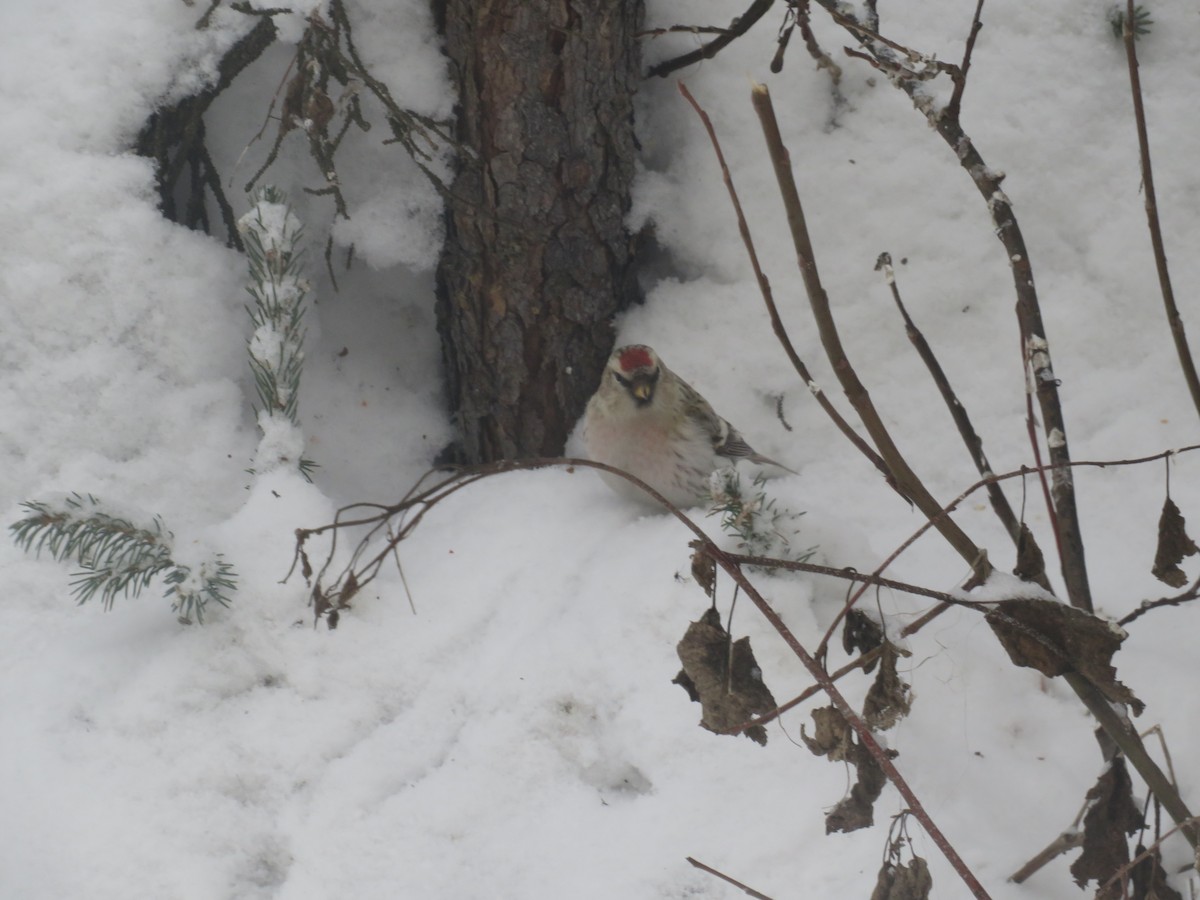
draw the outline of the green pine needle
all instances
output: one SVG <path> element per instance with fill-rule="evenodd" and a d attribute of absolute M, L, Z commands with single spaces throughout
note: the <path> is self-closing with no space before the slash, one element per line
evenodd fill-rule
<path fill-rule="evenodd" d="M 126 518 L 106 512 L 96 496 L 73 493 L 54 501 L 27 501 L 21 504 L 28 515 L 9 526 L 17 546 L 37 556 L 45 549 L 57 561 L 73 561 L 81 568 L 72 574 L 71 589 L 80 606 L 98 596 L 105 610 L 111 610 L 117 596 L 135 597 L 161 573 L 168 587 L 165 596 L 173 598 L 173 609 L 181 613 L 181 619 L 202 621 L 205 604 L 213 600 L 227 607 L 236 585 L 236 573 L 219 555 L 193 569 L 172 560 L 172 535 L 156 515 L 148 527 L 138 526 Z"/>
<path fill-rule="evenodd" d="M 1150 33 L 1154 22 L 1149 11 L 1140 4 L 1135 7 L 1132 28 L 1135 40 Z M 1108 17 L 1114 36 L 1119 39 L 1123 39 L 1126 13 L 1124 5 L 1118 5 L 1111 8 Z"/>
<path fill-rule="evenodd" d="M 777 507 L 775 499 L 767 496 L 765 489 L 766 480 L 761 474 L 755 477 L 749 490 L 743 486 L 740 474 L 732 468 L 715 471 L 710 480 L 710 495 L 712 503 L 709 516 L 719 515 L 722 530 L 739 539 L 739 548 L 747 554 L 803 562 L 815 553 L 816 547 L 799 550 L 792 546 L 793 539 L 799 534 L 798 521 L 803 514 Z"/>

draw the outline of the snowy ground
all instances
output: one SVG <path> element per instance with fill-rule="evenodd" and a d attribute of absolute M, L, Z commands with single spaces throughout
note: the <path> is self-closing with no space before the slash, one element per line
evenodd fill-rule
<path fill-rule="evenodd" d="M 334 291 L 317 264 L 300 415 L 319 470 L 311 486 L 289 473 L 247 475 L 258 439 L 245 356 L 244 263 L 238 255 L 157 215 L 150 165 L 126 150 L 153 105 L 196 89 L 232 38 L 232 12 L 208 33 L 191 29 L 200 8 L 148 0 L 114 0 L 100 9 L 54 0 L 0 6 L 0 197 L 0 422 L 0 510 L 13 522 L 21 501 L 76 490 L 161 515 L 181 546 L 220 549 L 240 574 L 234 606 L 183 628 L 153 587 L 139 598 L 75 608 L 67 568 L 0 543 L 6 602 L 0 615 L 0 898 L 577 898 L 743 896 L 684 862 L 689 854 L 778 899 L 868 897 L 900 796 L 885 788 L 872 830 L 825 837 L 823 812 L 844 796 L 849 773 L 796 743 L 812 702 L 771 727 L 768 747 L 707 733 L 679 686 L 675 643 L 707 603 L 688 575 L 687 533 L 677 521 L 626 507 L 589 472 L 520 473 L 483 482 L 436 509 L 401 550 L 416 616 L 394 571 L 378 579 L 332 631 L 313 628 L 302 581 L 284 583 L 296 527 L 321 525 L 346 502 L 396 500 L 451 436 L 439 393 L 431 282 L 439 232 L 436 197 L 398 150 L 366 135 L 344 165 L 385 175 L 347 185 L 353 216 L 335 235 L 360 261 Z M 972 414 L 997 472 L 1031 462 L 1010 273 L 976 189 L 902 94 L 840 49 L 848 40 L 814 10 L 818 36 L 844 67 L 840 107 L 795 38 L 782 75 L 768 73 L 779 10 L 749 36 L 684 77 L 720 133 L 763 260 L 801 356 L 841 402 L 812 325 L 749 97 L 749 79 L 768 82 L 789 143 L 820 264 L 850 355 L 901 445 L 936 495 L 947 500 L 977 479 L 939 399 L 903 334 L 874 259 L 890 250 L 905 299 Z M 1123 51 L 1096 0 L 1033 6 L 992 1 L 977 47 L 962 120 L 991 166 L 1002 169 L 1032 256 L 1075 459 L 1119 459 L 1197 442 L 1196 421 L 1169 343 L 1145 228 Z M 637 109 L 644 157 L 635 218 L 654 221 L 674 274 L 649 286 L 647 303 L 621 321 L 621 338 L 651 344 L 763 451 L 802 472 L 772 485 L 779 503 L 805 512 L 803 539 L 829 564 L 871 570 L 921 523 L 826 421 L 773 341 L 706 137 L 670 80 L 644 84 Z M 888 736 L 900 770 L 994 898 L 1077 898 L 1062 858 L 1019 887 L 1005 878 L 1070 824 L 1101 766 L 1088 719 L 1066 686 L 1012 667 L 980 616 L 953 610 L 910 640 L 914 712 Z M 1200 195 L 1196 10 L 1185 4 L 1154 4 L 1155 30 L 1139 44 L 1161 209 L 1177 296 L 1193 335 L 1200 333 Z M 1077 481 L 1096 605 L 1114 618 L 1167 591 L 1149 576 L 1164 477 L 1158 465 L 1078 471 Z M 1164 609 L 1137 621 L 1116 661 L 1122 678 L 1148 704 L 1141 725 L 1164 725 L 1184 797 L 1200 806 L 1195 645 L 1200 607 Z M 354 2 L 362 50 L 408 106 L 445 116 L 453 104 L 421 3 Z M 261 121 L 290 54 L 279 46 L 252 68 L 210 116 L 217 163 L 239 186 L 261 158 L 261 142 L 233 169 Z M 956 62 L 974 3 L 928 0 L 881 9 L 889 36 Z M 842 583 L 782 576 L 759 582 L 802 642 L 814 647 L 842 601 Z M 736 614 L 779 701 L 808 686 L 799 664 L 746 603 Z M 320 177 L 294 139 L 272 178 L 295 197 L 319 258 L 332 209 L 300 191 Z M 940 590 L 962 583 L 968 568 L 933 537 L 902 555 L 890 574 Z M 979 495 L 957 517 L 1002 570 L 1013 564 L 1007 541 Z M 1185 456 L 1173 464 L 1172 496 L 1200 522 L 1199 461 Z M 935 847 L 913 825 L 914 846 L 933 866 L 935 898 L 966 896 Z M 914 598 L 883 591 L 878 603 L 896 625 L 925 609 Z M 711 2 L 688 4 L 688 21 L 726 23 L 737 10 Z M 1050 556 L 1044 509 L 1031 486 L 1027 516 Z M 691 46 L 690 36 L 650 44 L 651 59 Z M 674 24 L 674 5 L 654 3 L 652 23 Z M 1166 852 L 1171 872 L 1189 856 L 1178 838 Z M 846 682 L 855 703 L 867 684 Z M 778 394 L 792 431 L 774 413 Z"/>

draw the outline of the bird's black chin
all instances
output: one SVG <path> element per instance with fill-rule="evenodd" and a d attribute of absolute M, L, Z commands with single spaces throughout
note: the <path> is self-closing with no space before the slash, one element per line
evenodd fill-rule
<path fill-rule="evenodd" d="M 658 372 L 648 374 L 639 374 L 628 380 L 625 385 L 638 408 L 644 408 L 652 403 L 658 380 Z"/>

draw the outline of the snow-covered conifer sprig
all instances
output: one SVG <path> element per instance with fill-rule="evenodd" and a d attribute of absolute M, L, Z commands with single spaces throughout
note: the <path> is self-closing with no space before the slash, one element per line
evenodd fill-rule
<path fill-rule="evenodd" d="M 755 476 L 749 489 L 743 486 L 740 474 L 734 468 L 722 468 L 712 473 L 709 486 L 711 502 L 710 516 L 719 515 L 722 530 L 739 539 L 739 549 L 746 554 L 802 562 L 813 556 L 816 547 L 799 550 L 793 546 L 792 541 L 799 533 L 798 520 L 804 514 L 778 507 L 775 500 L 767 496 L 765 488 L 766 479 L 761 475 Z"/>
<path fill-rule="evenodd" d="M 245 244 L 250 278 L 248 290 L 255 302 L 247 309 L 255 330 L 247 344 L 260 402 L 271 414 L 282 414 L 295 424 L 299 383 L 304 361 L 304 301 L 310 285 L 303 276 L 304 251 L 302 246 L 303 226 L 291 210 L 284 193 L 268 185 L 256 193 L 252 209 L 240 219 L 238 225 Z"/>
<path fill-rule="evenodd" d="M 194 566 L 180 564 L 173 559 L 173 535 L 156 515 L 148 526 L 135 524 L 131 517 L 107 510 L 95 496 L 75 493 L 51 500 L 22 502 L 27 515 L 9 526 L 17 545 L 38 556 L 45 549 L 58 561 L 72 560 L 82 568 L 72 574 L 71 589 L 80 605 L 98 596 L 106 610 L 111 609 L 118 595 L 136 596 L 161 573 L 167 586 L 164 596 L 172 599 L 172 608 L 185 621 L 203 621 L 204 608 L 210 600 L 229 606 L 229 595 L 235 590 L 236 572 L 219 554 Z"/>
<path fill-rule="evenodd" d="M 299 430 L 297 412 L 300 383 L 304 362 L 305 300 L 311 286 L 304 276 L 303 226 L 289 205 L 285 193 L 272 186 L 265 186 L 255 193 L 251 210 L 237 222 L 246 251 L 249 270 L 248 290 L 254 302 L 246 307 L 254 329 L 248 341 L 249 358 L 260 405 L 259 419 L 265 435 L 254 467 L 259 473 L 287 461 L 295 464 L 306 477 L 316 464 L 297 453 L 281 459 L 277 450 L 284 445 L 303 449 L 303 436 Z M 286 422 L 294 434 L 281 442 L 278 428 L 272 428 L 264 419 Z"/>

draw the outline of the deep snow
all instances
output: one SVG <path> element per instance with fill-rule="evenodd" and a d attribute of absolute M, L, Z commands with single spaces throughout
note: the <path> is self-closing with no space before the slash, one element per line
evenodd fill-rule
<path fill-rule="evenodd" d="M 309 455 L 321 465 L 312 485 L 285 471 L 248 475 L 259 439 L 246 358 L 245 261 L 217 241 L 165 222 L 156 211 L 151 168 L 127 149 L 148 111 L 203 84 L 244 17 L 222 10 L 209 32 L 191 27 L 202 10 L 181 3 L 117 0 L 96 8 L 52 0 L 0 6 L 0 296 L 8 313 L 0 337 L 0 508 L 12 522 L 22 500 L 75 489 L 162 516 L 181 547 L 217 547 L 237 568 L 240 586 L 230 610 L 211 609 L 205 626 L 181 627 L 155 587 L 107 612 L 72 602 L 68 568 L 0 544 L 5 591 L 0 662 L 0 896 L 18 898 L 742 897 L 684 861 L 689 854 L 775 897 L 868 897 L 900 796 L 885 788 L 872 830 L 825 837 L 822 812 L 843 797 L 849 773 L 797 745 L 814 700 L 771 727 L 768 747 L 707 733 L 674 678 L 676 641 L 707 604 L 688 574 L 687 531 L 676 521 L 628 507 L 589 472 L 537 471 L 486 480 L 439 506 L 400 549 L 416 615 L 394 570 L 361 595 L 335 631 L 313 627 L 303 582 L 287 573 L 295 528 L 323 524 L 346 502 L 396 500 L 452 435 L 439 392 L 431 275 L 440 241 L 438 196 L 377 129 L 349 145 L 342 171 L 386 173 L 345 183 L 353 217 L 333 230 L 359 261 L 333 288 L 319 260 L 332 205 L 301 192 L 320 178 L 296 137 L 270 178 L 290 193 L 312 239 L 308 358 L 299 406 Z M 768 83 L 788 140 L 822 271 L 849 353 L 901 446 L 937 496 L 949 501 L 977 477 L 895 313 L 874 259 L 891 251 L 904 297 L 973 417 L 997 472 L 1031 462 L 1010 272 L 981 200 L 945 146 L 897 89 L 839 49 L 849 40 L 814 9 L 818 37 L 844 68 L 839 105 L 794 38 L 782 75 L 769 74 L 778 9 L 748 36 L 682 77 L 715 120 L 761 256 L 799 352 L 844 410 L 811 321 L 749 95 L 750 79 Z M 962 120 L 990 165 L 1002 170 L 1030 249 L 1075 459 L 1120 459 L 1197 442 L 1195 417 L 1169 343 L 1146 232 L 1123 50 L 1095 0 L 1032 6 L 992 1 L 976 49 Z M 824 418 L 773 339 L 706 135 L 670 80 L 644 83 L 637 105 L 643 163 L 631 226 L 653 220 L 666 260 L 643 305 L 622 318 L 621 339 L 649 343 L 763 451 L 802 472 L 771 484 L 779 503 L 804 511 L 802 538 L 829 564 L 871 570 L 921 523 Z M 902 772 L 994 898 L 1077 898 L 1062 858 L 1019 887 L 1005 878 L 1070 824 L 1102 765 L 1088 717 L 1066 686 L 1012 666 L 978 614 L 953 609 L 909 641 L 914 712 L 886 737 Z M 1153 32 L 1139 43 L 1159 198 L 1176 293 L 1193 334 L 1200 332 L 1200 196 L 1196 9 L 1155 3 Z M 1164 465 L 1076 471 L 1096 606 L 1114 618 L 1167 591 L 1150 577 Z M 1195 638 L 1200 608 L 1184 605 L 1140 618 L 1116 660 L 1120 676 L 1148 706 L 1140 725 L 1164 725 L 1184 797 L 1200 806 Z M 453 102 L 423 3 L 355 2 L 360 48 L 405 105 L 446 117 Z M 252 67 L 209 116 L 214 154 L 234 196 L 266 148 L 253 138 L 290 57 L 283 45 Z M 928 0 L 881 12 L 887 35 L 957 62 L 974 4 Z M 799 638 L 813 648 L 842 602 L 844 584 L 815 577 L 756 577 Z M 736 614 L 779 701 L 808 686 L 802 668 L 746 602 Z M 970 573 L 936 538 L 925 537 L 888 570 L 893 577 L 948 590 Z M 1004 570 L 1013 554 L 980 493 L 956 517 Z M 740 10 L 710 2 L 651 5 L 650 24 L 726 22 Z M 1185 454 L 1172 464 L 1172 497 L 1200 522 L 1199 461 Z M 916 850 L 931 862 L 937 898 L 966 896 L 930 841 L 911 825 Z M 925 610 L 924 602 L 885 590 L 877 602 L 896 626 Z M 1031 481 L 1026 513 L 1054 567 L 1044 508 Z M 648 41 L 651 60 L 691 46 L 693 36 Z M 1178 838 L 1167 846 L 1171 872 L 1189 856 Z M 857 703 L 867 680 L 843 683 Z"/>

